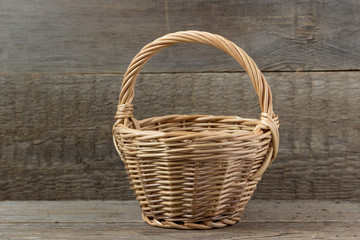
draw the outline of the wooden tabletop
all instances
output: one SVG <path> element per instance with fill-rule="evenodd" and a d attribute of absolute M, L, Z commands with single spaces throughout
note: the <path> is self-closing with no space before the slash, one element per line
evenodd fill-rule
<path fill-rule="evenodd" d="M 233 226 L 220 229 L 204 230 L 181 230 L 165 229 L 149 226 L 141 220 L 140 210 L 135 201 L 6 201 L 0 202 L 0 239 L 90 239 L 154 239 L 158 240 L 167 239 L 327 239 L 360 239 L 360 202 L 346 202 L 302 200 L 294 201 L 285 200 L 279 201 L 251 200 L 241 222 Z"/>

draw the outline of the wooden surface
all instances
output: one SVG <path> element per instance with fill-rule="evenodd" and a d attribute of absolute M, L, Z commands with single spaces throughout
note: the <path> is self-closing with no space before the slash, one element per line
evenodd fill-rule
<path fill-rule="evenodd" d="M 360 2 L 356 0 L 336 1 L 303 0 L 289 1 L 281 0 L 263 1 L 239 0 L 223 1 L 187 0 L 167 1 L 147 0 L 105 1 L 89 0 L 1 0 L 0 8 L 0 200 L 108 199 L 112 200 L 133 199 L 122 164 L 113 147 L 111 132 L 121 78 L 131 60 L 143 45 L 169 32 L 192 29 L 213 32 L 227 37 L 245 50 L 265 73 L 273 92 L 275 111 L 280 115 L 280 150 L 278 158 L 265 174 L 255 194 L 257 199 L 347 199 L 360 200 L 360 152 L 359 127 L 360 77 L 360 30 Z M 191 44 L 170 47 L 155 56 L 144 69 L 136 86 L 135 113 L 138 118 L 176 113 L 190 114 L 194 113 L 236 115 L 247 117 L 259 117 L 258 101 L 249 80 L 232 58 L 211 47 Z"/>
<path fill-rule="evenodd" d="M 135 199 L 129 189 L 123 165 L 114 149 L 111 137 L 111 128 L 114 120 L 121 75 L 117 74 L 66 74 L 60 75 L 44 74 L 22 75 L 2 74 L 0 78 L 0 137 L 1 141 L 0 158 L 0 199 L 46 199 L 50 200 L 61 199 Z M 280 151 L 277 159 L 266 172 L 255 194 L 255 198 L 276 199 L 360 199 L 360 172 L 356 169 L 360 168 L 359 112 L 360 90 L 358 82 L 360 72 L 349 72 L 309 73 L 266 73 L 265 75 L 273 91 L 275 112 L 280 116 Z M 136 117 L 140 119 L 146 117 L 176 113 L 183 114 L 199 114 L 234 115 L 257 118 L 260 114 L 260 109 L 256 95 L 247 76 L 243 73 L 182 73 L 180 74 L 141 74 L 137 82 L 134 103 Z"/>
<path fill-rule="evenodd" d="M 134 201 L 44 201 L 8 201 L 0 202 L 0 239 L 7 239 L 85 239 L 154 239 L 158 240 L 165 239 L 270 239 L 324 239 L 328 240 L 335 239 L 360 239 L 359 221 L 360 217 L 360 203 L 305 200 L 290 201 L 282 200 L 275 201 L 255 200 L 250 202 L 241 222 L 233 226 L 220 229 L 183 231 L 179 230 L 163 229 L 150 226 L 142 222 L 139 208 Z"/>
<path fill-rule="evenodd" d="M 183 0 L 179 1 L 155 0 L 129 0 L 123 1 L 109 0 L 103 1 L 93 0 L 63 1 L 49 0 L 2 0 L 0 4 L 0 25 L 1 29 L 0 48 L 0 73 L 69 73 L 103 73 L 124 72 L 132 57 L 147 43 L 167 33 L 182 30 L 201 30 L 220 34 L 235 42 L 246 51 L 264 71 L 352 70 L 359 70 L 360 62 L 359 40 L 360 36 L 360 2 L 356 0 L 339 1 L 335 0 L 325 1 L 303 0 L 290 1 L 280 0 L 267 1 L 235 0 L 227 1 Z M 212 48 L 192 45 L 174 46 L 160 54 L 144 71 L 149 72 L 193 72 L 216 71 L 239 71 L 237 64 L 229 57 Z"/>

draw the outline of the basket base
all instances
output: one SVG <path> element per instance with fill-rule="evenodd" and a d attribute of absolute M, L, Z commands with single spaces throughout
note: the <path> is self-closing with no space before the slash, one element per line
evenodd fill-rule
<path fill-rule="evenodd" d="M 180 221 L 175 222 L 162 220 L 158 220 L 154 218 L 150 218 L 142 214 L 142 219 L 147 223 L 152 226 L 160 227 L 165 228 L 169 228 L 186 230 L 190 230 L 194 229 L 203 230 L 215 228 L 220 228 L 235 224 L 236 223 L 240 220 L 240 217 L 225 219 L 214 221 L 208 221 L 192 223 L 188 222 L 178 222 Z"/>

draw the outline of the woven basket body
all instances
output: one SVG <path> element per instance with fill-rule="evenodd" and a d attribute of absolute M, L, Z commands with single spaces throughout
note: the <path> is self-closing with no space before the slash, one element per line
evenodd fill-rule
<path fill-rule="evenodd" d="M 271 91 L 264 77 L 253 61 L 244 51 L 228 40 L 218 35 L 196 31 L 186 31 L 166 35 L 145 46 L 135 57 L 130 64 L 124 78 L 113 131 L 114 143 L 118 152 L 124 163 L 132 186 L 142 211 L 144 221 L 154 226 L 183 229 L 205 229 L 222 227 L 236 223 L 240 218 L 263 173 L 276 156 L 279 142 L 278 128 L 279 124 L 277 116 L 273 113 Z M 138 120 L 133 116 L 131 103 L 134 96 L 134 84 L 139 71 L 152 56 L 163 48 L 180 42 L 190 42 L 201 43 L 214 46 L 226 52 L 233 57 L 242 65 L 249 75 L 259 98 L 262 112 L 260 119 L 248 119 L 235 116 L 189 115 L 172 115 Z"/>

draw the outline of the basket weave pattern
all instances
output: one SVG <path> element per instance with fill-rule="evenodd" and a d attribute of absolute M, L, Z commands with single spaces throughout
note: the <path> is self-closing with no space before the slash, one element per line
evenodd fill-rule
<path fill-rule="evenodd" d="M 254 62 L 245 52 L 230 41 L 218 35 L 196 31 L 186 31 L 168 34 L 147 45 L 134 57 L 125 74 L 116 115 L 117 120 L 113 128 L 114 143 L 129 175 L 131 185 L 136 195 L 142 210 L 143 219 L 151 225 L 167 228 L 190 229 L 205 229 L 222 227 L 236 223 L 240 218 L 263 173 L 269 165 L 276 158 L 279 143 L 278 118 L 273 112 L 271 91 L 263 75 Z M 235 116 L 189 115 L 171 115 L 138 120 L 134 118 L 132 104 L 135 80 L 140 70 L 152 56 L 165 47 L 183 42 L 201 43 L 217 47 L 227 53 L 240 63 L 249 75 L 258 95 L 262 112 L 260 119 L 248 119 Z"/>

